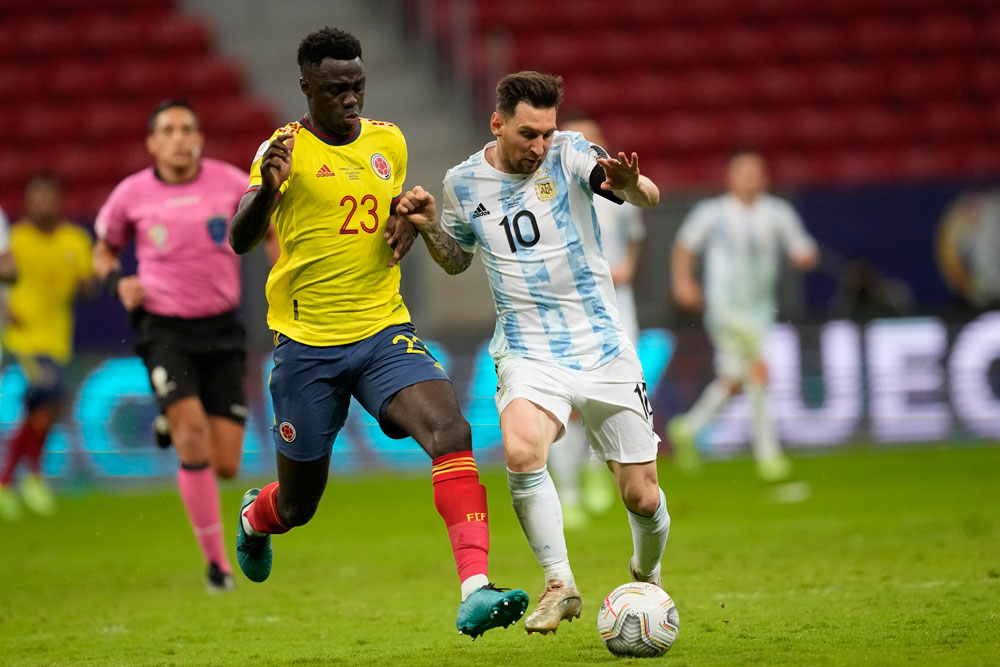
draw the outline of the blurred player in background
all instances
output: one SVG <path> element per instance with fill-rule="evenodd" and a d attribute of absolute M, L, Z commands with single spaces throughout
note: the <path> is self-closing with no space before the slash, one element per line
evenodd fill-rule
<path fill-rule="evenodd" d="M 345 422 L 352 394 L 377 421 L 390 438 L 413 437 L 432 459 L 433 502 L 447 525 L 461 584 L 461 601 L 456 622 L 459 631 L 475 638 L 486 630 L 517 621 L 529 602 L 526 593 L 497 588 L 487 579 L 489 537 L 486 497 L 473 456 L 470 427 L 460 413 L 457 397 L 448 376 L 417 336 L 399 292 L 399 259 L 408 251 L 416 235 L 413 226 L 392 214 L 406 176 L 407 155 L 404 137 L 394 124 L 361 118 L 366 80 L 360 42 L 351 34 L 328 27 L 304 37 L 299 47 L 300 87 L 308 102 L 302 121 L 286 125 L 261 145 L 251 170 L 250 191 L 244 196 L 232 225 L 231 242 L 237 253 L 247 252 L 261 239 L 273 217 L 282 252 L 267 281 L 268 324 L 275 332 L 274 366 L 269 383 L 274 409 L 278 481 L 246 493 L 241 506 L 236 557 L 249 579 L 263 582 L 270 574 L 272 556 L 270 537 L 310 521 L 327 485 L 333 441 Z"/>
<path fill-rule="evenodd" d="M 816 244 L 789 203 L 766 192 L 769 180 L 763 155 L 753 149 L 739 149 L 730 156 L 727 179 L 729 193 L 699 202 L 683 222 L 672 251 L 672 282 L 674 298 L 680 307 L 694 311 L 704 310 L 706 328 L 716 350 L 715 365 L 716 377 L 688 413 L 672 419 L 668 427 L 679 467 L 692 472 L 699 464 L 694 438 L 718 414 L 732 396 L 747 388 L 751 403 L 751 444 L 760 476 L 767 481 L 781 481 L 790 475 L 790 463 L 781 450 L 767 392 L 767 372 L 761 347 L 775 319 L 776 305 L 775 289 L 783 253 L 787 253 L 792 264 L 801 271 L 813 268 L 819 262 Z M 695 255 L 705 253 L 704 294 L 694 276 Z"/>
<path fill-rule="evenodd" d="M 559 496 L 545 466 L 551 445 L 561 435 L 573 409 L 579 411 L 588 439 L 612 472 L 629 517 L 634 547 L 630 568 L 633 579 L 661 584 L 660 563 L 669 530 L 669 517 L 656 470 L 657 442 L 641 367 L 635 349 L 618 317 L 611 268 L 600 250 L 593 196 L 650 208 L 660 200 L 656 186 L 639 172 L 638 155 L 612 157 L 577 133 L 557 131 L 556 112 L 562 97 L 562 79 L 546 74 L 523 72 L 506 76 L 497 86 L 497 105 L 489 126 L 496 139 L 445 175 L 441 224 L 437 224 L 435 199 L 420 187 L 406 193 L 397 210 L 418 227 L 434 260 L 451 275 L 468 269 L 476 248 L 481 247 L 496 306 L 496 330 L 490 348 L 498 373 L 497 403 L 513 505 L 529 544 L 544 572 L 545 586 L 535 610 L 525 621 L 526 632 L 553 632 L 563 619 L 579 617 L 582 603 L 568 559 Z"/>
<path fill-rule="evenodd" d="M 83 229 L 65 219 L 62 211 L 63 191 L 61 182 L 52 174 L 38 174 L 29 180 L 25 192 L 25 217 L 8 233 L 5 217 L 0 233 L 0 281 L 7 283 L 17 277 L 7 297 L 7 315 L 3 335 L 3 347 L 14 355 L 29 383 L 24 398 L 26 414 L 20 426 L 7 443 L 0 468 L 0 517 L 16 520 L 20 513 L 19 500 L 12 487 L 17 466 L 22 460 L 29 471 L 19 486 L 25 507 L 40 515 L 50 515 L 55 509 L 55 496 L 40 475 L 45 441 L 61 411 L 63 395 L 62 370 L 72 354 L 73 324 L 72 303 L 78 292 L 89 287 L 91 274 L 91 239 Z"/>
<path fill-rule="evenodd" d="M 565 526 L 570 529 L 584 528 L 588 522 L 587 514 L 598 515 L 610 509 L 615 497 L 614 480 L 607 475 L 603 465 L 593 457 L 579 415 L 574 412 L 565 426 L 565 434 L 550 451 L 548 466 L 555 480 L 561 501 Z M 620 320 L 631 342 L 636 345 L 639 331 L 632 282 L 639 259 L 641 243 L 646 235 L 639 208 L 627 203 L 619 205 L 603 197 L 596 197 L 592 201 L 601 231 L 601 248 L 610 266 Z M 600 146 L 607 146 L 602 130 L 597 122 L 585 116 L 576 116 L 560 124 L 564 131 L 579 132 L 591 143 Z"/>
<path fill-rule="evenodd" d="M 245 329 L 236 316 L 241 294 L 240 261 L 227 242 L 229 221 L 245 188 L 246 173 L 229 164 L 201 157 L 204 140 L 194 111 L 186 101 L 174 99 L 158 105 L 150 117 L 146 144 L 155 164 L 126 178 L 114 190 L 96 218 L 95 272 L 128 311 L 136 336 L 136 351 L 146 365 L 157 404 L 169 423 L 169 432 L 179 459 L 178 488 L 206 562 L 209 592 L 229 590 L 234 585 L 224 543 L 216 476 L 231 479 L 238 471 L 247 412 L 245 394 Z M 126 243 L 135 238 L 138 275 L 122 276 L 119 256 Z"/>

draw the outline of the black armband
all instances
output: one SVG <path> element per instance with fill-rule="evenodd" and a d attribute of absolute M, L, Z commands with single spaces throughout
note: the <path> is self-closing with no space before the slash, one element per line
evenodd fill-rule
<path fill-rule="evenodd" d="M 611 190 L 605 190 L 601 188 L 606 178 L 605 170 L 599 165 L 595 165 L 589 177 L 589 184 L 594 194 L 602 197 L 616 204 L 622 204 L 625 202 L 620 198 Z"/>
<path fill-rule="evenodd" d="M 109 294 L 116 299 L 119 299 L 118 289 L 118 285 L 123 276 L 121 269 L 117 268 L 110 271 L 106 276 L 104 280 L 104 285 Z"/>

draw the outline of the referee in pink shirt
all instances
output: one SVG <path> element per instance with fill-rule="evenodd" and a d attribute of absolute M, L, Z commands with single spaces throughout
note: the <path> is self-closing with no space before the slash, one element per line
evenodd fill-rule
<path fill-rule="evenodd" d="M 95 272 L 129 312 L 135 332 L 136 351 L 146 365 L 157 403 L 166 420 L 180 463 L 177 486 L 206 561 L 209 592 L 232 590 L 231 567 L 223 545 L 219 496 L 215 477 L 232 478 L 238 471 L 247 412 L 245 392 L 245 329 L 235 314 L 241 299 L 240 261 L 228 243 L 229 223 L 244 192 L 249 175 L 232 165 L 200 156 L 204 140 L 196 114 L 186 101 L 175 99 L 160 103 L 150 116 L 146 143 L 154 164 L 119 183 L 101 209 L 96 222 Z M 134 237 L 138 264 L 137 275 L 122 276 L 119 258 L 122 248 Z"/>

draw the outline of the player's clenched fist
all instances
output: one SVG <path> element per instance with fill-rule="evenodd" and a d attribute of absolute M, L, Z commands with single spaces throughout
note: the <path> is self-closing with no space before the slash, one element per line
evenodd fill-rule
<path fill-rule="evenodd" d="M 405 193 L 397 205 L 396 212 L 415 226 L 418 230 L 422 230 L 434 224 L 436 220 L 436 205 L 434 197 L 420 186 L 416 186 Z"/>
<path fill-rule="evenodd" d="M 295 139 L 294 135 L 285 133 L 277 136 L 269 145 L 262 156 L 261 167 L 262 187 L 271 190 L 278 190 L 290 174 L 291 168 L 292 150 L 294 146 Z"/>

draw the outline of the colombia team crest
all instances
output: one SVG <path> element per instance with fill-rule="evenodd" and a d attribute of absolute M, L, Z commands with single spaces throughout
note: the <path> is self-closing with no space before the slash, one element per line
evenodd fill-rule
<path fill-rule="evenodd" d="M 388 161 L 381 153 L 374 153 L 371 158 L 371 166 L 376 175 L 385 180 L 389 180 L 391 173 L 391 169 Z"/>
<path fill-rule="evenodd" d="M 284 440 L 289 443 L 295 440 L 297 434 L 294 426 L 289 421 L 284 421 L 279 424 L 279 433 Z"/>

